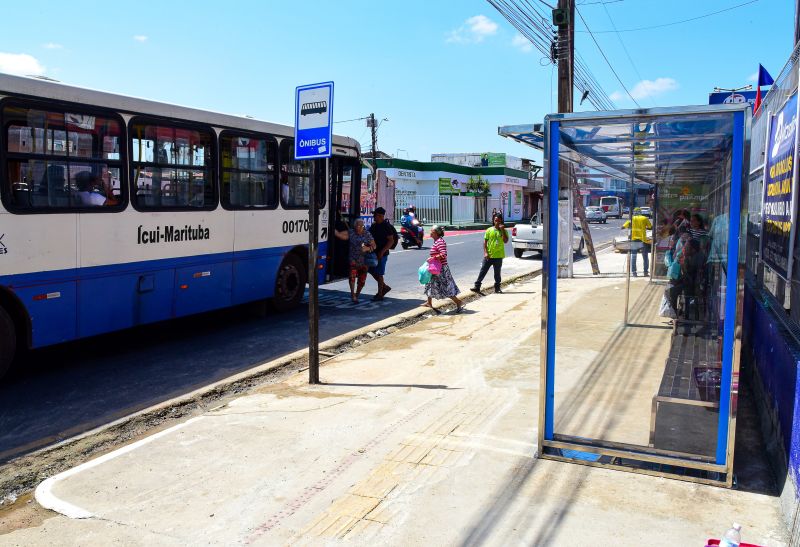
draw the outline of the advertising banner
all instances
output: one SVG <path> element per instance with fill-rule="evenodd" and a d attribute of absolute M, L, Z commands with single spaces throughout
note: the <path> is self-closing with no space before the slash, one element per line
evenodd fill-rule
<path fill-rule="evenodd" d="M 666 251 L 670 246 L 670 237 L 669 230 L 673 223 L 676 213 L 680 210 L 687 210 L 692 214 L 700 214 L 706 229 L 712 219 L 708 218 L 707 207 L 707 202 L 710 186 L 701 184 L 665 184 L 657 188 L 657 196 L 655 201 L 657 208 L 654 230 L 655 246 L 655 260 L 653 264 L 653 276 L 657 278 L 666 276 L 666 269 L 663 258 Z"/>
<path fill-rule="evenodd" d="M 439 195 L 450 195 L 459 193 L 458 184 L 456 180 L 449 177 L 439 177 Z"/>
<path fill-rule="evenodd" d="M 768 136 L 764 172 L 764 183 L 762 225 L 762 255 L 764 262 L 784 279 L 790 278 L 791 270 L 793 245 L 791 245 L 795 215 L 795 164 L 797 129 L 797 94 L 788 99 L 780 111 L 773 115 Z"/>
<path fill-rule="evenodd" d="M 481 167 L 506 167 L 506 153 L 483 153 L 481 156 Z"/>

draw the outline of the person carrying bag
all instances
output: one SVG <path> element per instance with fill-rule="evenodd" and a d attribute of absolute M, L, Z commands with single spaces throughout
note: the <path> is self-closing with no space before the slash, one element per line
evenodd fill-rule
<path fill-rule="evenodd" d="M 425 285 L 424 293 L 427 297 L 427 301 L 421 306 L 433 309 L 432 298 L 442 299 L 449 298 L 456 304 L 456 313 L 460 313 L 464 308 L 464 302 L 458 298 L 459 291 L 448 265 L 447 258 L 447 247 L 444 238 L 444 230 L 439 225 L 431 228 L 431 236 L 434 241 L 427 263 L 427 269 L 431 276 L 430 280 Z"/>

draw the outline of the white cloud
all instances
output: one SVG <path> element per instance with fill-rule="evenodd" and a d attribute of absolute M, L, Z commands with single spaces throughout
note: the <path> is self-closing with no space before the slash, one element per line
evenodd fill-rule
<path fill-rule="evenodd" d="M 759 75 L 758 71 L 756 71 L 747 78 L 748 81 L 754 83 L 758 81 L 758 75 Z"/>
<path fill-rule="evenodd" d="M 142 43 L 147 41 L 148 40 L 148 36 L 144 35 L 134 35 L 133 38 L 136 41 Z"/>
<path fill-rule="evenodd" d="M 42 45 L 43 48 L 53 50 L 59 49 L 63 49 L 63 45 L 56 43 L 50 42 Z"/>
<path fill-rule="evenodd" d="M 655 80 L 643 80 L 637 83 L 630 91 L 632 97 L 637 100 L 648 98 L 653 98 L 668 92 L 678 89 L 679 85 L 675 79 L 671 78 L 658 78 Z M 628 98 L 626 93 L 620 91 L 616 91 L 608 96 L 613 101 L 622 101 Z"/>
<path fill-rule="evenodd" d="M 494 35 L 498 29 L 498 25 L 486 16 L 482 15 L 477 15 L 467 19 L 464 24 L 457 29 L 450 31 L 446 40 L 449 43 L 477 43 L 481 42 L 488 36 Z"/>
<path fill-rule="evenodd" d="M 34 57 L 28 54 L 22 54 L 6 53 L 0 52 L 0 72 L 18 75 L 43 75 L 45 72 L 45 67 Z"/>
<path fill-rule="evenodd" d="M 530 53 L 533 49 L 533 44 L 526 38 L 520 34 L 516 34 L 512 41 L 512 45 L 521 51 L 525 53 Z"/>

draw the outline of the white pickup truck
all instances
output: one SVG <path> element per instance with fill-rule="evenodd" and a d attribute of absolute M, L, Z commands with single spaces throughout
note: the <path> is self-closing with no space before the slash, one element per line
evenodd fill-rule
<path fill-rule="evenodd" d="M 521 258 L 526 251 L 536 251 L 541 253 L 543 249 L 543 226 L 539 221 L 538 216 L 534 216 L 530 224 L 518 223 L 512 229 L 512 245 L 515 257 Z M 585 246 L 582 229 L 577 224 L 573 222 L 573 235 L 572 248 L 574 253 L 582 256 Z"/>

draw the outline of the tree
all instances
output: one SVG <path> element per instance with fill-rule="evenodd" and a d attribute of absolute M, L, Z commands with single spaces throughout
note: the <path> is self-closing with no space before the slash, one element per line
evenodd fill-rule
<path fill-rule="evenodd" d="M 466 188 L 467 192 L 472 193 L 477 196 L 488 196 L 490 193 L 490 187 L 488 182 L 479 173 L 477 176 L 470 176 L 466 184 Z"/>

